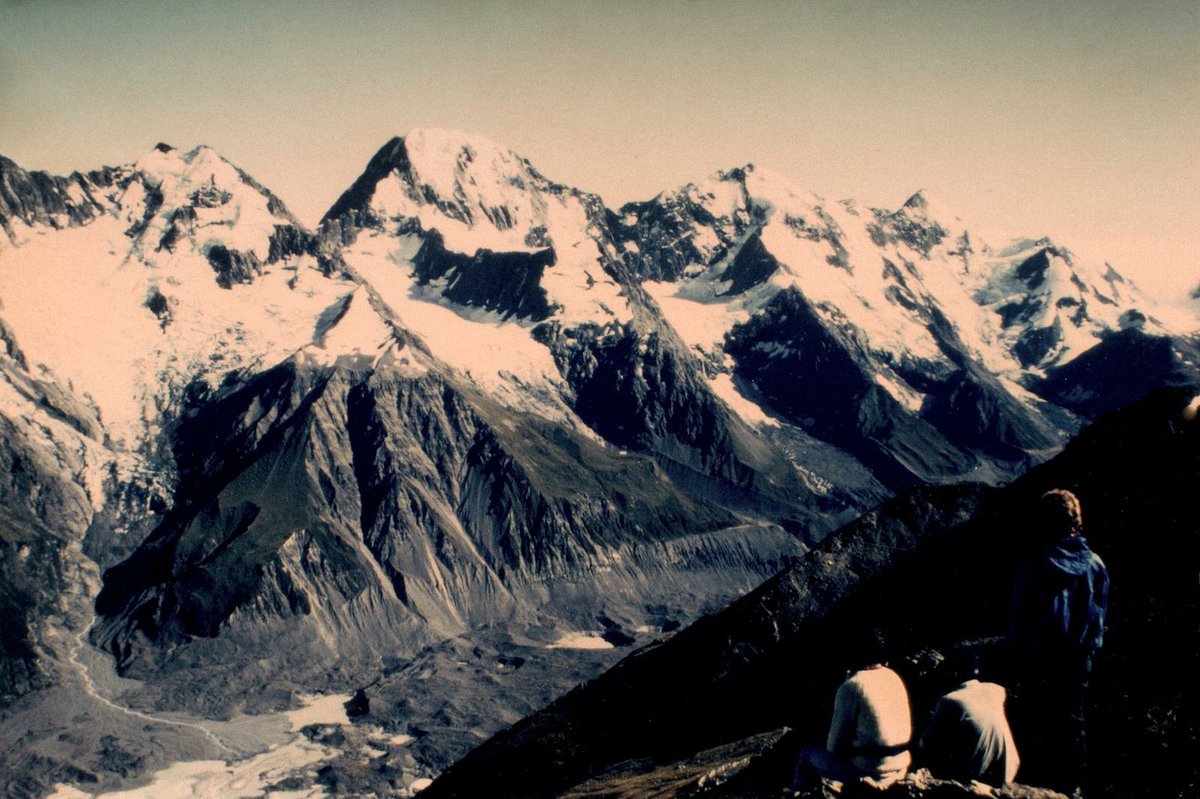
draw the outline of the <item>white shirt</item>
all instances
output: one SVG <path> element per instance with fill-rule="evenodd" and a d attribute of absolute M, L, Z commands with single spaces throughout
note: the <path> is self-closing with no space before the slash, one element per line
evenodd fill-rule
<path fill-rule="evenodd" d="M 908 750 L 912 734 L 911 713 L 907 692 L 900 676 L 887 667 L 877 666 L 855 672 L 840 686 L 836 695 L 833 716 L 826 745 L 827 750 L 836 755 L 847 756 L 855 767 L 871 773 L 878 779 L 888 781 L 902 778 L 911 762 L 911 755 Z"/>
<path fill-rule="evenodd" d="M 947 776 L 977 779 L 996 785 L 1012 782 L 1015 778 L 1020 762 L 1012 733 L 1005 716 L 1006 690 L 998 684 L 969 680 L 957 689 L 941 698 L 937 704 L 922 740 L 922 748 L 928 750 L 932 763 L 941 763 L 956 773 Z"/>

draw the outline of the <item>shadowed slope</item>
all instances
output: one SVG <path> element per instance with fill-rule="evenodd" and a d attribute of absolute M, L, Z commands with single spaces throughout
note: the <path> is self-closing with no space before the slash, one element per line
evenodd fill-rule
<path fill-rule="evenodd" d="M 1004 632 L 1012 572 L 1029 543 L 1020 510 L 1045 489 L 1060 485 L 1078 492 L 1085 507 L 1090 542 L 1109 564 L 1115 588 L 1106 646 L 1099 660 L 1093 686 L 1093 783 L 1104 796 L 1156 796 L 1196 788 L 1195 768 L 1184 756 L 1200 737 L 1196 721 L 1182 719 L 1179 710 L 1195 700 L 1191 677 L 1200 666 L 1194 571 L 1198 518 L 1186 491 L 1200 473 L 1200 428 L 1180 420 L 1189 391 L 1163 391 L 1086 429 L 1058 458 L 1002 490 L 965 486 L 918 490 L 892 501 L 834 534 L 796 565 L 719 614 L 702 620 L 667 643 L 635 654 L 597 680 L 495 738 L 446 772 L 428 791 L 429 797 L 474 796 L 486 785 L 488 796 L 553 796 L 619 762 L 639 758 L 668 763 L 721 743 L 789 724 L 814 741 L 821 737 L 841 671 L 844 633 L 873 623 L 885 628 L 899 652 L 947 645 Z"/>

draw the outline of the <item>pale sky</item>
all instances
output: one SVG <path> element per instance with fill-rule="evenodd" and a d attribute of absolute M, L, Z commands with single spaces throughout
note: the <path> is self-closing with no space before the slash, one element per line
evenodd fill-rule
<path fill-rule="evenodd" d="M 1160 297 L 1200 283 L 1200 1 L 858 2 L 392 2 L 48 0 L 0 0 L 0 152 L 27 168 L 62 173 L 135 160 L 160 140 L 183 148 L 208 143 L 278 194 L 302 220 L 312 225 L 388 138 L 422 125 L 474 131 L 515 149 L 550 178 L 598 193 L 614 207 L 749 161 L 768 168 L 829 199 L 853 197 L 870 206 L 895 207 L 922 188 L 966 218 L 1015 235 L 1050 235 L 1074 250 L 1106 259 Z"/>

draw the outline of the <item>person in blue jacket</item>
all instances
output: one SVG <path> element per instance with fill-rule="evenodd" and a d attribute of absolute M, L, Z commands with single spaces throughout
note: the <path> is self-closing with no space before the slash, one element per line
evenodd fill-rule
<path fill-rule="evenodd" d="M 1037 511 L 1040 545 L 1017 572 L 1010 621 L 1010 639 L 1015 659 L 1020 724 L 1018 742 L 1026 753 L 1025 781 L 1070 792 L 1079 789 L 1082 780 L 1086 749 L 1084 716 L 1093 657 L 1102 645 L 1109 593 L 1109 578 L 1106 566 L 1084 539 L 1081 503 L 1072 492 L 1057 488 L 1042 495 Z"/>

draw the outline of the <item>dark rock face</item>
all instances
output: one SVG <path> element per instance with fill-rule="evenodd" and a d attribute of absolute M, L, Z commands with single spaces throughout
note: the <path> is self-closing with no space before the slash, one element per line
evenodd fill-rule
<path fill-rule="evenodd" d="M 269 241 L 269 247 L 267 263 L 272 264 L 281 262 L 292 257 L 306 254 L 315 256 L 319 254 L 319 238 L 295 224 L 290 225 L 276 225 Z"/>
<path fill-rule="evenodd" d="M 202 186 L 190 193 L 189 200 L 192 206 L 198 208 L 215 208 L 226 204 L 231 200 L 233 195 L 229 192 L 216 186 L 214 181 L 206 186 Z"/>
<path fill-rule="evenodd" d="M 1019 402 L 996 378 L 974 361 L 950 320 L 938 308 L 930 307 L 925 312 L 931 332 L 942 351 L 957 368 L 942 379 L 905 368 L 903 363 L 898 371 L 907 381 L 929 393 L 919 414 L 957 445 L 969 451 L 980 452 L 1004 462 L 1021 463 L 1031 461 L 1030 453 L 1043 452 L 1056 448 L 1062 443 L 1052 421 Z"/>
<path fill-rule="evenodd" d="M 516 318 L 542 322 L 555 311 L 540 283 L 544 270 L 555 263 L 555 251 L 551 248 L 531 253 L 478 251 L 472 256 L 447 251 L 439 233 L 429 233 L 412 261 L 417 278 L 422 285 L 445 279 L 444 297 L 463 306 L 480 308 L 500 314 L 504 318 Z"/>
<path fill-rule="evenodd" d="M 765 248 L 760 237 L 752 236 L 740 249 L 722 276 L 723 279 L 731 281 L 727 294 L 740 294 L 768 280 L 779 268 L 779 263 Z"/>
<path fill-rule="evenodd" d="M 167 226 L 159 241 L 157 249 L 173 252 L 178 242 L 182 239 L 193 235 L 197 215 L 194 206 L 186 205 L 174 210 L 169 218 Z"/>
<path fill-rule="evenodd" d="M 55 228 L 83 225 L 92 220 L 109 206 L 102 191 L 112 186 L 116 178 L 115 170 L 106 169 L 85 174 L 75 173 L 66 178 L 48 175 L 44 172 L 27 172 L 7 158 L 0 157 L 0 225 L 10 238 L 15 234 L 11 223 L 18 221 L 31 225 L 44 225 Z"/>
<path fill-rule="evenodd" d="M 1089 418 L 1094 418 L 1137 400 L 1155 387 L 1193 385 L 1200 381 L 1200 348 L 1194 340 L 1146 334 L 1137 329 L 1127 329 L 1112 334 L 1090 350 L 1068 363 L 1049 371 L 1044 379 L 1037 384 L 1036 390 L 1052 402 Z"/>
<path fill-rule="evenodd" d="M 349 221 L 351 226 L 370 226 L 366 216 L 370 200 L 379 181 L 395 170 L 404 171 L 408 169 L 411 163 L 402 137 L 394 137 L 375 154 L 360 177 L 338 199 L 322 218 L 322 225 L 342 221 Z"/>
<path fill-rule="evenodd" d="M 635 653 L 605 675 L 496 737 L 445 772 L 427 792 L 430 797 L 475 796 L 486 785 L 490 796 L 552 797 L 621 761 L 670 762 L 759 731 L 790 724 L 804 740 L 821 741 L 829 715 L 828 702 L 841 679 L 846 636 L 870 624 L 884 629 L 895 652 L 919 652 L 1004 634 L 1015 567 L 1034 544 L 1025 509 L 1049 487 L 1069 487 L 1081 497 L 1089 542 L 1109 565 L 1115 591 L 1106 637 L 1093 682 L 1091 784 L 1101 796 L 1188 795 L 1200 781 L 1194 761 L 1184 755 L 1200 740 L 1200 723 L 1184 714 L 1200 658 L 1200 616 L 1194 598 L 1197 517 L 1186 488 L 1200 473 L 1200 427 L 1180 413 L 1196 390 L 1159 392 L 1085 430 L 1061 455 L 1002 490 L 970 486 L 919 489 L 886 504 L 826 539 L 803 560 L 719 614 L 701 620 L 665 644 Z M 892 659 L 909 684 L 918 720 L 939 693 L 908 661 Z"/>
<path fill-rule="evenodd" d="M 1032 328 L 1022 333 L 1014 348 L 1014 352 L 1024 366 L 1034 366 L 1048 360 L 1053 353 L 1058 349 L 1063 339 L 1063 330 L 1060 322 L 1056 320 L 1051 326 L 1040 328 Z"/>
<path fill-rule="evenodd" d="M 867 370 L 861 345 L 848 335 L 840 335 L 822 323 L 808 300 L 794 288 L 779 291 L 759 314 L 733 329 L 726 342 L 726 349 L 737 361 L 736 373 L 753 385 L 771 405 L 791 422 L 848 451 L 869 466 L 884 483 L 894 489 L 940 475 L 968 472 L 971 458 L 945 439 L 937 429 L 902 408 L 894 398 L 878 386 Z M 837 387 L 830 390 L 797 390 L 798 385 Z"/>
<path fill-rule="evenodd" d="M 820 512 L 841 510 L 856 500 L 842 493 L 829 497 L 817 496 L 797 478 L 781 451 L 738 419 L 713 394 L 695 357 L 678 347 L 670 336 L 653 328 L 646 332 L 634 325 L 586 326 L 565 330 L 552 322 L 535 328 L 534 335 L 551 349 L 561 372 L 575 392 L 573 408 L 580 418 L 607 440 L 620 447 L 655 455 L 674 477 L 699 495 L 710 497 L 733 508 L 752 509 L 773 519 L 794 519 L 813 538 L 829 528 L 819 516 Z"/>
<path fill-rule="evenodd" d="M 253 252 L 243 252 L 217 244 L 211 245 L 206 254 L 207 259 L 216 274 L 217 284 L 229 290 L 233 285 L 252 282 L 254 278 L 261 275 L 266 265 L 274 264 L 295 256 L 306 254 L 317 255 L 318 245 L 316 237 L 294 226 L 277 224 L 269 240 L 269 253 L 265 263 Z M 162 246 L 170 249 L 177 239 L 175 218 L 182 216 L 179 210 L 172 217 L 172 225 L 164 236 Z M 194 220 L 194 209 L 189 217 Z M 182 218 L 187 218 L 188 214 L 184 213 Z M 171 247 L 166 243 L 169 237 Z"/>
<path fill-rule="evenodd" d="M 254 277 L 262 274 L 262 263 L 253 252 L 244 253 L 237 250 L 231 250 L 222 245 L 217 244 L 212 246 L 205 255 L 217 276 L 217 282 L 222 288 L 229 289 L 235 284 L 251 282 Z"/>
<path fill-rule="evenodd" d="M 62 570 L 63 552 L 34 519 L 13 519 L 6 512 L 2 521 L 4 533 L 0 541 L 0 564 L 4 576 L 0 581 L 0 706 L 47 683 L 40 665 L 33 630 L 38 618 L 50 610 L 55 595 L 63 588 L 61 581 L 54 579 Z M 21 529 L 28 529 L 30 533 L 22 535 Z"/>
<path fill-rule="evenodd" d="M 349 718 L 358 718 L 369 714 L 370 710 L 370 701 L 363 688 L 355 692 L 352 698 L 345 703 L 345 710 Z"/>
<path fill-rule="evenodd" d="M 714 451 L 723 443 L 716 441 L 719 411 L 713 399 L 699 389 L 693 370 L 655 332 L 643 337 L 630 327 L 588 328 L 564 331 L 556 326 L 539 327 L 538 336 L 559 357 L 560 369 L 576 391 L 575 410 L 607 439 L 621 446 L 669 451 L 675 449 L 667 441 L 694 443 L 696 454 L 679 453 L 679 459 L 703 469 L 710 460 L 721 456 Z"/>
<path fill-rule="evenodd" d="M 522 419 L 489 404 L 470 400 L 441 377 L 407 378 L 389 369 L 343 364 L 329 370 L 288 363 L 185 415 L 175 435 L 180 478 L 176 509 L 133 556 L 108 572 L 96 608 L 102 619 L 93 637 L 128 667 L 145 668 L 178 647 L 221 633 L 221 645 L 250 647 L 295 628 L 323 630 L 361 659 L 406 651 L 473 626 L 508 617 L 533 601 L 545 582 L 595 571 L 612 550 L 695 536 L 735 524 L 732 515 L 684 494 L 647 458 L 621 456 L 536 418 Z M 340 655 L 308 643 L 306 656 L 327 661 Z"/>
<path fill-rule="evenodd" d="M 172 316 L 171 305 L 171 301 L 158 288 L 154 288 L 148 294 L 144 303 L 145 307 L 159 319 L 160 326 L 164 328 L 170 324 Z"/>
<path fill-rule="evenodd" d="M 1048 248 L 1043 248 L 1020 264 L 1015 271 L 1015 277 L 1023 282 L 1028 290 L 1033 290 L 1042 286 L 1046 279 L 1046 274 L 1050 267 L 1050 256 L 1053 252 Z M 1057 251 L 1053 254 L 1058 255 Z"/>
<path fill-rule="evenodd" d="M 904 242 L 917 251 L 927 255 L 949 235 L 949 231 L 937 223 L 924 220 L 911 212 L 923 210 L 928 207 L 923 196 L 918 194 L 910 198 L 899 211 L 891 212 L 875 210 L 876 224 L 870 228 L 871 236 L 877 245 L 898 242 Z"/>
<path fill-rule="evenodd" d="M 1058 437 L 1046 422 L 1035 417 L 998 384 L 996 378 L 976 368 L 968 367 L 952 374 L 932 395 L 921 411 L 922 417 L 960 446 L 1005 460 L 1019 463 L 1029 457 L 1028 452 L 1050 449 L 1058 445 Z"/>
<path fill-rule="evenodd" d="M 0 354 L 0 381 L 29 403 L 29 412 L 42 427 L 31 427 L 21 419 L 0 413 L 0 706 L 50 682 L 44 655 L 48 644 L 43 638 L 47 618 L 56 618 L 65 629 L 77 628 L 85 614 L 80 602 L 87 592 L 88 571 L 79 544 L 97 515 L 86 491 L 74 478 L 86 465 L 83 439 L 99 435 L 102 428 L 93 410 L 61 387 L 28 374 L 13 342 L 7 354 Z"/>
<path fill-rule="evenodd" d="M 18 345 L 15 337 L 12 331 L 1 317 L 0 320 L 0 342 L 3 346 L 3 350 L 0 353 L 0 357 L 6 357 L 12 360 L 14 366 L 23 371 L 27 371 L 29 366 L 25 356 Z"/>
<path fill-rule="evenodd" d="M 741 236 L 763 223 L 764 211 L 751 202 L 745 190 L 745 170 L 736 169 L 723 174 L 740 185 L 742 204 L 746 210 L 727 220 L 717 218 L 687 191 L 666 194 L 645 203 L 630 203 L 622 208 L 619 215 L 613 215 L 614 228 L 620 240 L 637 242 L 637 252 L 629 256 L 635 280 L 677 281 L 687 267 L 699 264 L 706 266 L 721 259 Z M 693 234 L 697 228 L 713 228 L 720 244 L 712 257 L 707 257 L 697 248 Z"/>

